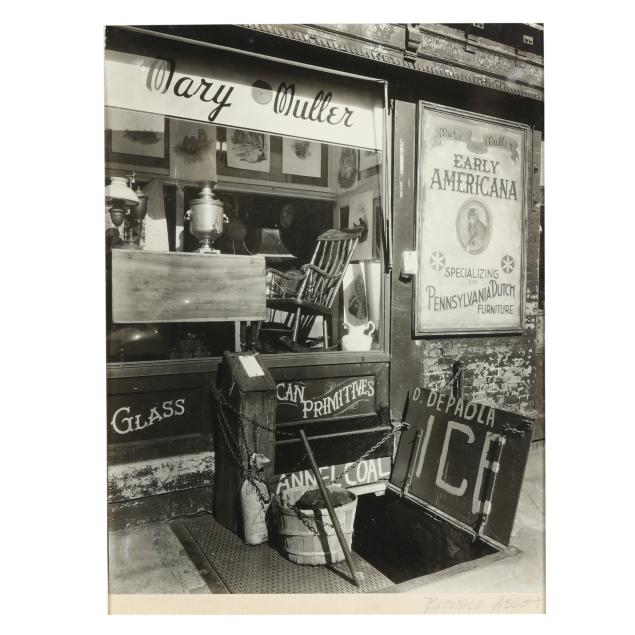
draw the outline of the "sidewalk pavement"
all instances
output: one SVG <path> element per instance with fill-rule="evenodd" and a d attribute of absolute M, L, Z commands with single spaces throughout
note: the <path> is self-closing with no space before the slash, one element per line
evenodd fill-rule
<path fill-rule="evenodd" d="M 544 442 L 531 447 L 510 544 L 521 552 L 456 574 L 449 572 L 448 576 L 430 583 L 423 582 L 409 591 L 423 590 L 427 593 L 506 592 L 543 593 L 545 574 L 544 547 Z M 109 586 L 111 594 L 207 594 L 212 592 L 190 559 L 168 523 L 164 522 L 109 533 Z"/>

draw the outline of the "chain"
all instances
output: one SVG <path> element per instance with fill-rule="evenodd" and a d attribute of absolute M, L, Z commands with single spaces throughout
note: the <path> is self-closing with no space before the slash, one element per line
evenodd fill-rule
<path fill-rule="evenodd" d="M 379 441 L 365 452 L 350 466 L 339 475 L 331 484 L 335 484 L 347 474 L 358 466 L 365 459 L 399 431 L 406 426 L 402 424 L 396 426 Z M 301 509 L 296 505 L 291 505 L 290 509 L 294 511 L 297 517 L 304 526 L 317 536 L 320 535 L 319 531 L 311 525 L 308 519 L 310 517 L 303 513 Z M 322 519 L 322 525 L 334 528 L 334 524 Z M 295 465 L 299 465 L 307 455 L 306 452 L 301 460 Z M 315 511 L 313 517 L 315 520 Z M 294 467 L 291 471 L 295 471 Z"/>
<path fill-rule="evenodd" d="M 316 526 L 312 525 L 309 520 L 311 517 L 306 514 L 296 505 L 293 505 L 289 507 L 296 515 L 296 516 L 304 526 L 316 536 L 320 536 L 321 534 L 317 528 L 317 518 L 314 509 L 313 519 L 316 524 Z M 329 527 L 334 528 L 333 524 L 327 521 L 322 518 L 322 523 L 325 527 Z"/>
<path fill-rule="evenodd" d="M 242 460 L 238 455 L 240 454 L 240 449 L 232 434 L 221 408 L 218 408 L 218 414 L 219 426 L 223 435 L 226 444 L 231 456 L 239 469 L 242 478 L 245 472 Z"/>
<path fill-rule="evenodd" d="M 336 483 L 352 470 L 356 468 L 359 464 L 388 440 L 405 427 L 405 424 L 396 425 L 396 426 L 381 439 L 365 452 L 350 466 L 331 483 L 331 485 Z M 296 516 L 305 527 L 318 537 L 320 533 L 309 521 L 310 516 L 306 515 L 297 505 L 290 505 L 289 508 L 295 512 Z M 306 451 L 296 464 L 289 471 L 289 473 L 296 471 L 307 456 Z M 322 525 L 334 528 L 334 525 L 322 518 Z M 278 497 L 278 504 L 283 505 L 282 500 Z M 315 512 L 313 517 L 315 520 Z"/>
<path fill-rule="evenodd" d="M 235 438 L 232 432 L 221 405 L 218 404 L 219 425 L 229 452 L 240 473 L 241 478 L 249 482 L 254 489 L 264 510 L 268 506 L 271 501 L 271 496 L 268 490 L 266 481 L 259 475 L 257 470 L 250 463 L 250 456 L 251 454 L 244 431 L 244 426 L 239 418 L 239 427 L 244 443 L 247 456 L 247 467 L 244 466 L 240 453 L 240 444 Z M 264 485 L 268 495 L 266 500 L 258 484 Z"/>
<path fill-rule="evenodd" d="M 404 424 L 400 424 L 393 427 L 393 429 L 384 436 L 381 440 L 376 443 L 359 457 L 354 463 L 340 474 L 333 482 L 334 483 L 338 482 L 341 479 L 347 474 L 354 469 L 364 460 L 398 432 L 402 430 L 405 426 Z"/>
<path fill-rule="evenodd" d="M 246 421 L 259 428 L 283 437 L 295 438 L 296 434 L 291 432 L 287 432 L 275 429 L 274 428 L 261 423 L 241 413 L 228 401 L 220 390 L 216 386 L 212 384 L 211 387 L 213 395 L 217 402 L 243 421 Z"/>
<path fill-rule="evenodd" d="M 256 466 L 250 462 L 249 458 L 252 454 L 252 451 L 250 450 L 246 435 L 242 417 L 239 417 L 239 431 L 241 435 L 246 454 L 248 458 L 248 473 L 253 480 L 264 485 L 266 490 L 268 491 L 268 486 L 266 480 L 260 475 Z M 271 501 L 271 496 L 269 493 L 269 500 L 264 502 L 264 497 L 261 495 L 260 488 L 256 486 L 250 478 L 250 482 L 254 487 L 263 505 L 263 507 Z"/>
<path fill-rule="evenodd" d="M 460 376 L 462 372 L 462 368 L 458 368 L 455 374 L 441 387 L 437 389 L 436 388 L 436 392 L 440 392 L 444 390 L 451 384 Z"/>
<path fill-rule="evenodd" d="M 250 463 L 251 453 L 245 431 L 244 422 L 246 421 L 257 427 L 281 436 L 296 438 L 296 434 L 275 429 L 242 414 L 228 401 L 220 390 L 212 384 L 211 389 L 217 403 L 220 427 L 227 447 L 233 460 L 238 468 L 242 479 L 250 482 L 257 494 L 264 509 L 270 502 L 272 498 L 271 493 L 266 501 L 257 483 L 263 484 L 268 489 L 266 481 L 259 475 L 257 470 Z M 404 428 L 404 423 L 396 426 L 365 452 L 334 480 L 333 484 L 338 482 L 347 474 L 354 469 L 371 454 Z M 240 454 L 240 443 L 233 435 L 224 413 L 224 408 L 238 418 L 240 435 L 247 457 L 247 469 L 243 464 Z M 320 534 L 310 527 L 305 515 L 295 506 L 291 506 L 305 526 L 318 535 Z M 307 457 L 306 451 L 291 469 L 290 473 L 295 472 Z M 329 523 L 323 521 L 325 525 L 334 526 Z M 461 372 L 460 368 L 455 377 Z M 448 384 L 454 379 L 453 377 Z"/>

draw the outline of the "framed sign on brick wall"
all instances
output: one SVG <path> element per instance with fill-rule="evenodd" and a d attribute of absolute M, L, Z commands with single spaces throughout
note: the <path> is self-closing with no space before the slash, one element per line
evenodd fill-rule
<path fill-rule="evenodd" d="M 506 333 L 520 333 L 523 327 L 524 313 L 527 203 L 529 192 L 528 158 L 531 140 L 528 126 L 423 102 L 419 102 L 418 114 L 418 145 L 416 211 L 418 274 L 414 292 L 414 334 L 419 336 Z"/>

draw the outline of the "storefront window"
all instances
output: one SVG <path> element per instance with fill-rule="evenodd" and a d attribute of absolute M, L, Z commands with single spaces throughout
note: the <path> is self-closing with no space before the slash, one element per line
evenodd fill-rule
<path fill-rule="evenodd" d="M 242 77 L 239 63 L 234 85 L 225 80 L 226 109 L 240 102 L 240 89 L 248 90 L 248 104 L 241 104 L 245 127 L 218 124 L 224 118 L 217 115 L 213 124 L 207 108 L 204 120 L 175 116 L 170 102 L 148 99 L 167 85 L 157 74 L 157 58 L 113 52 L 111 63 L 106 65 L 106 186 L 123 185 L 147 202 L 145 214 L 139 221 L 137 208 L 113 204 L 113 197 L 106 197 L 106 242 L 108 251 L 130 250 L 153 253 L 196 252 L 202 245 L 200 234 L 195 235 L 189 210 L 211 195 L 222 208 L 223 223 L 210 237 L 211 253 L 198 254 L 194 257 L 212 259 L 222 256 L 261 256 L 265 262 L 263 320 L 208 320 L 199 315 L 194 318 L 129 323 L 116 319 L 109 292 L 108 358 L 111 362 L 212 357 L 242 345 L 266 354 L 380 349 L 382 340 L 382 178 L 383 162 L 378 124 L 373 126 L 370 144 L 334 144 L 336 122 L 342 126 L 342 140 L 354 140 L 349 131 L 364 108 L 371 113 L 374 124 L 382 115 L 378 87 L 370 84 L 367 102 L 339 105 L 328 115 L 342 83 L 319 75 L 307 85 L 312 101 L 300 101 L 301 85 L 281 82 L 286 93 L 284 104 L 274 82 Z M 180 88 L 175 94 L 192 92 L 192 72 L 177 79 L 179 60 L 167 68 Z M 146 80 L 140 97 L 131 84 L 135 76 Z M 290 115 L 289 134 L 283 134 L 286 124 L 277 114 Z M 131 107 L 145 101 L 151 106 L 147 110 Z M 219 87 L 212 105 L 223 102 Z M 156 284 L 171 284 L 168 275 Z M 110 273 L 109 286 L 119 283 Z M 166 266 L 180 267 L 177 258 Z M 233 285 L 230 265 L 227 284 Z M 261 111 L 271 101 L 271 111 Z M 208 77 L 219 71 L 210 67 Z M 307 139 L 297 133 L 305 128 Z"/>

